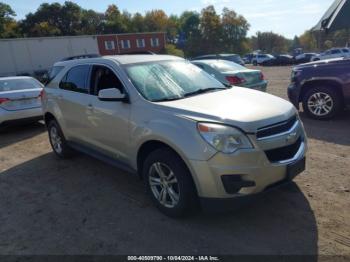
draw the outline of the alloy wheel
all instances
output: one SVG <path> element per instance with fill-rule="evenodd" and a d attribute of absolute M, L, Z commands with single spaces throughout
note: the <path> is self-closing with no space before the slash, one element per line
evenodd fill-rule
<path fill-rule="evenodd" d="M 50 138 L 52 146 L 56 153 L 61 154 L 62 152 L 62 139 L 60 135 L 59 134 L 58 129 L 54 126 L 52 126 L 50 130 Z"/>
<path fill-rule="evenodd" d="M 331 96 L 326 93 L 322 92 L 318 92 L 311 95 L 308 100 L 307 103 L 308 108 L 311 113 L 317 116 L 324 116 L 329 114 L 332 110 L 334 106 L 334 102 Z"/>
<path fill-rule="evenodd" d="M 149 184 L 152 192 L 154 196 L 158 201 L 162 205 L 168 208 L 174 208 L 178 204 L 180 197 L 180 192 L 177 178 L 171 168 L 163 163 L 157 162 L 152 164 L 149 170 Z"/>

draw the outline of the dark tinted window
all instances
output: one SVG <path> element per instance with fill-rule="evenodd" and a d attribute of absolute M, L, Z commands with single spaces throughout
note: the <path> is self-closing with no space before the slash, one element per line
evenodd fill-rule
<path fill-rule="evenodd" d="M 341 51 L 337 49 L 335 50 L 331 50 L 331 54 L 337 54 L 341 53 Z"/>
<path fill-rule="evenodd" d="M 349 50 L 347 49 L 343 49 L 341 50 L 345 53 L 349 53 Z"/>
<path fill-rule="evenodd" d="M 93 66 L 92 70 L 91 79 L 90 84 L 91 82 L 91 94 L 95 95 L 97 96 L 100 90 L 105 89 L 114 88 L 119 89 L 121 93 L 124 93 L 124 89 L 122 83 L 114 73 L 113 71 L 106 67 L 102 66 Z"/>
<path fill-rule="evenodd" d="M 62 80 L 60 84 L 60 88 L 72 91 L 83 93 L 88 93 L 87 81 L 89 73 L 90 66 L 88 65 L 80 65 L 82 66 L 78 66 L 71 68 Z"/>

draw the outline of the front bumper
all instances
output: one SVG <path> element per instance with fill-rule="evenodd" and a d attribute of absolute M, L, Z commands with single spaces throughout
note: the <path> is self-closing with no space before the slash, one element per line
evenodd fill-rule
<path fill-rule="evenodd" d="M 5 125 L 3 124 L 19 121 L 24 121 L 32 119 L 38 119 L 42 118 L 43 114 L 41 106 L 37 108 L 34 108 L 22 110 L 10 111 L 0 108 L 0 125 Z"/>
<path fill-rule="evenodd" d="M 218 153 L 210 159 L 206 161 L 190 160 L 190 167 L 196 186 L 199 197 L 206 202 L 215 202 L 223 200 L 226 202 L 243 202 L 246 197 L 250 198 L 269 189 L 275 185 L 290 181 L 304 169 L 295 170 L 293 177 L 289 174 L 290 168 L 295 165 L 304 160 L 307 149 L 307 143 L 305 134 L 301 123 L 299 120 L 291 129 L 290 131 L 274 137 L 262 140 L 257 140 L 254 135 L 248 135 L 254 145 L 253 149 L 240 150 L 232 154 L 228 154 Z M 290 137 L 292 133 L 294 141 L 281 148 L 297 145 L 296 151 L 291 157 L 272 162 L 268 157 L 268 153 L 270 149 L 279 149 L 281 144 L 285 143 Z M 231 177 L 234 185 L 236 182 L 239 186 L 237 191 L 230 191 L 225 181 L 224 177 Z"/>
<path fill-rule="evenodd" d="M 300 94 L 299 89 L 294 83 L 291 83 L 288 87 L 287 91 L 288 97 L 291 103 L 299 110 L 299 98 Z"/>

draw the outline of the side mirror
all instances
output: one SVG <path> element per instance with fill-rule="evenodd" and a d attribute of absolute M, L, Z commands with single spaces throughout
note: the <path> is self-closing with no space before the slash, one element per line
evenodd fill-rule
<path fill-rule="evenodd" d="M 106 89 L 103 89 L 99 91 L 98 96 L 99 100 L 104 101 L 118 101 L 127 102 L 128 100 L 128 98 L 126 94 L 122 94 L 119 89 L 115 88 L 110 88 Z"/>

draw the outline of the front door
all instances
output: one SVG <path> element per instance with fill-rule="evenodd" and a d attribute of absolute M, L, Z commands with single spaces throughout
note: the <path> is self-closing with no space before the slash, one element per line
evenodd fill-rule
<path fill-rule="evenodd" d="M 91 98 L 90 101 L 92 109 L 89 115 L 87 116 L 90 127 L 92 131 L 92 143 L 99 151 L 123 162 L 128 163 L 127 151 L 129 142 L 129 126 L 130 104 L 122 102 L 110 101 L 102 101 L 98 99 L 98 94 L 101 89 L 118 88 L 122 93 L 125 93 L 125 89 L 121 82 L 113 70 L 108 67 L 99 65 L 94 65 L 91 72 L 90 89 Z"/>

